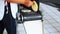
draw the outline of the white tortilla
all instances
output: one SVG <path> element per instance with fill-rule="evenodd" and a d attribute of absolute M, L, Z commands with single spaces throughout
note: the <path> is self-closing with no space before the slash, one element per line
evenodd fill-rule
<path fill-rule="evenodd" d="M 35 3 L 32 5 L 32 10 L 35 12 L 39 11 L 38 10 L 38 5 L 36 1 L 32 1 Z"/>

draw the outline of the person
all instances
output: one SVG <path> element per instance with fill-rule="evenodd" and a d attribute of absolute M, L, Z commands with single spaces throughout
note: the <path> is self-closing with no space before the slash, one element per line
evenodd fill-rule
<path fill-rule="evenodd" d="M 16 19 L 16 14 L 18 10 L 17 4 L 24 4 L 25 6 L 30 7 L 32 6 L 33 2 L 29 0 L 0 0 L 0 34 L 3 34 L 4 28 L 6 28 L 7 31 L 8 32 L 8 34 L 16 34 L 16 22 L 15 22 L 15 19 Z M 7 6 L 6 6 L 7 4 L 6 2 L 10 3 L 10 8 L 11 8 L 11 10 L 9 10 L 7 7 Z M 8 10 L 7 10 L 8 9 Z"/>

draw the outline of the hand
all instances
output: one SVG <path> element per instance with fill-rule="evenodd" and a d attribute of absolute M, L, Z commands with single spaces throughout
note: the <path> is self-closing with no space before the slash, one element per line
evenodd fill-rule
<path fill-rule="evenodd" d="M 26 1 L 24 5 L 28 7 L 31 7 L 33 4 L 33 2 L 31 1 Z"/>

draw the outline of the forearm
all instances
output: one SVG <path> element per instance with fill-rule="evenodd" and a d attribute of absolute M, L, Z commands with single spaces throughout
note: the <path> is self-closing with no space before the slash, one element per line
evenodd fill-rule
<path fill-rule="evenodd" d="M 5 0 L 8 2 L 20 4 L 24 4 L 25 2 L 25 0 Z"/>
<path fill-rule="evenodd" d="M 20 4 L 23 4 L 27 6 L 28 7 L 32 6 L 33 2 L 29 0 L 5 0 L 8 2 Z"/>

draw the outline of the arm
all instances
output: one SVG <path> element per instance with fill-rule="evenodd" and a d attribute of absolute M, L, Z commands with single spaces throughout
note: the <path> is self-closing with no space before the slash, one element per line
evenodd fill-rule
<path fill-rule="evenodd" d="M 33 2 L 29 0 L 5 0 L 8 2 L 20 4 L 23 4 L 27 6 L 27 7 L 31 7 L 33 4 Z"/>

